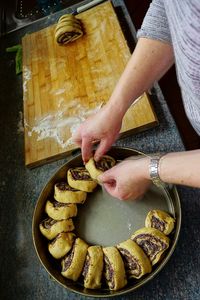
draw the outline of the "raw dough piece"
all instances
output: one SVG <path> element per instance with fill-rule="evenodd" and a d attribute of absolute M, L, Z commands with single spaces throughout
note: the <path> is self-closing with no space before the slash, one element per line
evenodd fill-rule
<path fill-rule="evenodd" d="M 82 239 L 78 238 L 77 238 L 74 243 L 73 247 L 69 254 L 65 255 L 67 256 L 63 258 L 61 262 L 62 268 L 61 274 L 65 277 L 74 281 L 77 281 L 79 277 L 81 274 L 85 260 L 87 252 L 88 246 Z"/>
<path fill-rule="evenodd" d="M 129 278 L 134 278 L 138 279 L 140 278 L 147 273 L 151 273 L 152 267 L 149 259 L 142 249 L 142 248 L 138 246 L 135 242 L 129 239 L 117 245 L 117 247 L 121 254 L 123 258 L 125 265 L 126 270 Z"/>
<path fill-rule="evenodd" d="M 54 200 L 53 202 L 49 201 L 46 202 L 45 211 L 48 215 L 50 217 L 55 220 L 59 220 L 68 219 L 77 215 L 77 208 L 76 204 L 70 203 L 60 203 Z"/>
<path fill-rule="evenodd" d="M 83 270 L 84 282 L 84 287 L 87 288 L 92 289 L 96 289 L 101 288 L 101 281 L 103 269 L 103 252 L 101 246 L 90 246 L 88 249 L 88 250 L 84 266 Z"/>
<path fill-rule="evenodd" d="M 169 246 L 170 241 L 168 237 L 158 230 L 153 228 L 145 228 L 145 227 L 136 231 L 131 237 L 131 239 L 137 243 L 143 250 L 149 258 L 152 264 L 153 265 L 157 263 L 162 258 L 162 254 L 166 251 Z"/>
<path fill-rule="evenodd" d="M 58 234 L 54 240 L 50 243 L 49 243 L 48 247 L 49 251 L 54 258 L 59 259 L 61 258 L 68 253 L 71 249 L 75 238 L 75 234 L 71 233 L 63 232 L 59 234 Z"/>
<path fill-rule="evenodd" d="M 73 188 L 66 183 L 64 182 L 58 182 L 60 183 L 56 183 L 54 187 L 54 197 L 58 202 L 65 203 L 79 203 L 83 204 L 85 202 L 87 195 L 87 193 L 83 191 L 78 190 Z"/>
<path fill-rule="evenodd" d="M 70 186 L 76 189 L 87 192 L 92 192 L 97 185 L 97 183 L 91 179 L 89 172 L 83 167 L 78 167 L 76 168 L 72 168 L 68 170 L 67 175 L 68 182 Z"/>
<path fill-rule="evenodd" d="M 57 43 L 62 45 L 73 41 L 79 38 L 83 35 L 83 30 L 81 21 L 75 17 L 76 16 L 70 14 L 66 14 L 66 15 L 61 16 L 59 20 L 58 21 L 55 32 L 55 39 Z"/>
<path fill-rule="evenodd" d="M 39 227 L 41 232 L 46 238 L 50 240 L 56 237 L 56 235 L 62 232 L 69 232 L 73 230 L 74 228 L 73 222 L 72 219 L 56 221 L 51 218 L 47 218 L 40 223 Z"/>
<path fill-rule="evenodd" d="M 145 226 L 148 227 L 155 228 L 159 230 L 165 234 L 165 235 L 169 235 L 172 231 L 174 228 L 175 219 L 171 217 L 168 213 L 165 212 L 160 210 L 151 210 L 147 215 L 147 216 L 145 220 Z"/>
<path fill-rule="evenodd" d="M 110 290 L 118 290 L 124 287 L 127 283 L 124 264 L 121 256 L 119 252 L 116 247 L 106 247 L 104 248 L 103 249 L 104 254 L 105 272 L 105 276 Z"/>
<path fill-rule="evenodd" d="M 116 163 L 115 159 L 110 156 L 106 155 L 105 155 L 101 157 L 101 159 L 97 162 L 93 159 L 95 158 L 90 158 L 90 159 L 85 165 L 85 166 L 89 173 L 92 179 L 98 181 L 98 176 L 102 174 L 104 172 L 113 167 Z"/>

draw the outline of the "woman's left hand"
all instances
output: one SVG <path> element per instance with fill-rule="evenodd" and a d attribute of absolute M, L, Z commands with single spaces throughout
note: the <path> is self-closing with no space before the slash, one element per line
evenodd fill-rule
<path fill-rule="evenodd" d="M 148 156 L 143 158 L 133 159 L 128 159 L 118 164 L 112 168 L 105 172 L 98 178 L 105 188 L 109 194 L 121 200 L 136 199 L 144 194 L 150 185 L 151 181 L 149 175 L 149 160 Z"/>

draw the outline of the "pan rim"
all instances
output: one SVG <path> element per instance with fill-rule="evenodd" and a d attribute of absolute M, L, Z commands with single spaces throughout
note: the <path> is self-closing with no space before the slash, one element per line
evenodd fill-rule
<path fill-rule="evenodd" d="M 57 279 L 48 269 L 45 265 L 39 253 L 35 237 L 35 221 L 37 209 L 38 205 L 43 194 L 44 193 L 48 183 L 53 181 L 57 174 L 74 160 L 80 158 L 81 154 L 79 153 L 69 159 L 60 167 L 58 169 L 50 178 L 45 185 L 41 191 L 36 202 L 33 214 L 32 223 L 32 235 L 34 247 L 38 258 L 40 262 L 47 272 L 51 278 L 52 278 L 64 288 L 69 291 L 83 296 L 98 298 L 103 298 L 107 297 L 108 298 L 117 296 L 121 296 L 134 291 L 143 286 L 148 282 L 154 278 L 164 267 L 167 263 L 175 250 L 179 237 L 181 228 L 182 216 L 180 198 L 176 186 L 174 185 L 171 186 L 171 190 L 176 200 L 176 204 L 178 213 L 178 218 L 176 224 L 176 229 L 174 234 L 173 243 L 170 248 L 166 255 L 158 266 L 154 270 L 141 280 L 137 283 L 130 287 L 126 287 L 122 290 L 112 292 L 108 290 L 108 293 L 103 294 L 93 293 L 93 290 L 87 290 L 92 292 L 91 294 L 76 290 L 64 284 Z M 134 156 L 134 153 L 138 153 L 138 150 L 133 148 L 117 146 L 113 146 L 109 151 L 130 151 Z M 139 151 L 141 155 L 148 155 L 140 151 Z"/>

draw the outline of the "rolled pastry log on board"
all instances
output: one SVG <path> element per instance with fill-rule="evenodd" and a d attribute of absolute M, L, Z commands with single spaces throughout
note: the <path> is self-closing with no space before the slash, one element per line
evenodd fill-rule
<path fill-rule="evenodd" d="M 159 210 L 151 210 L 147 215 L 146 219 L 145 220 L 145 226 L 148 227 L 155 228 L 162 232 L 166 235 L 169 235 L 172 231 L 174 229 L 175 219 L 173 218 L 167 213 L 163 211 Z"/>
<path fill-rule="evenodd" d="M 81 275 L 86 256 L 87 252 L 88 246 L 82 239 L 78 238 L 77 238 L 74 243 L 72 250 L 62 259 L 61 263 L 62 269 L 61 274 L 65 277 L 74 281 L 77 281 L 80 276 Z"/>
<path fill-rule="evenodd" d="M 45 210 L 48 216 L 55 220 L 59 220 L 68 219 L 77 215 L 77 208 L 76 204 L 72 203 L 61 203 L 54 200 L 55 201 L 49 201 L 49 199 L 46 203 Z"/>
<path fill-rule="evenodd" d="M 127 283 L 126 275 L 125 270 L 124 264 L 121 256 L 119 252 L 116 247 L 105 247 L 104 249 L 103 247 L 104 257 L 105 275 L 108 286 L 110 290 L 118 290 L 124 287 Z"/>
<path fill-rule="evenodd" d="M 113 167 L 116 163 L 115 159 L 110 156 L 106 155 L 105 155 L 101 157 L 101 159 L 97 162 L 95 161 L 93 157 L 85 164 L 85 167 L 88 171 L 92 179 L 98 181 L 98 176 L 99 176 L 104 172 Z"/>
<path fill-rule="evenodd" d="M 131 237 L 131 239 L 137 243 L 143 250 L 150 260 L 152 264 L 153 265 L 154 265 L 161 260 L 163 253 L 168 249 L 170 241 L 168 237 L 158 230 L 153 228 L 148 228 L 144 227 L 136 231 Z"/>
<path fill-rule="evenodd" d="M 70 14 L 66 14 L 66 15 L 61 16 L 56 26 L 55 33 L 55 38 L 56 42 L 60 45 L 64 45 L 70 42 L 74 41 L 79 38 L 83 35 L 83 30 L 81 21 L 75 17 L 76 16 Z"/>
<path fill-rule="evenodd" d="M 79 190 L 87 192 L 92 192 L 95 188 L 97 185 L 97 184 L 91 177 L 88 171 L 83 167 L 79 167 L 75 168 L 70 168 L 67 173 L 68 184 L 72 187 Z"/>
<path fill-rule="evenodd" d="M 70 232 L 60 232 L 53 241 L 49 243 L 48 248 L 49 251 L 54 258 L 59 259 L 66 255 L 71 249 L 74 241 L 75 239 L 75 234 Z"/>
<path fill-rule="evenodd" d="M 97 289 L 101 288 L 101 283 L 103 268 L 103 254 L 102 247 L 100 246 L 90 246 L 88 249 L 86 258 L 82 273 L 84 277 L 84 287 L 86 288 L 93 289 Z"/>
<path fill-rule="evenodd" d="M 152 269 L 151 263 L 149 259 L 142 249 L 142 248 L 138 246 L 135 242 L 129 239 L 125 241 L 118 244 L 117 247 L 121 254 L 123 258 L 125 265 L 126 271 L 129 279 L 130 278 L 134 278 L 138 279 L 140 278 L 147 273 L 150 273 Z"/>
<path fill-rule="evenodd" d="M 54 197 L 58 202 L 65 203 L 74 203 L 78 204 L 79 203 L 83 204 L 85 201 L 87 197 L 87 193 L 85 191 L 81 191 L 73 188 L 66 183 L 64 182 L 58 182 L 60 183 L 56 183 L 54 187 Z"/>
<path fill-rule="evenodd" d="M 51 240 L 55 238 L 59 233 L 64 232 L 69 232 L 73 230 L 74 229 L 74 225 L 72 219 L 62 220 L 56 221 L 58 220 L 54 220 L 51 218 L 46 218 L 46 219 L 42 221 L 39 225 L 39 228 L 41 232 L 47 239 Z"/>

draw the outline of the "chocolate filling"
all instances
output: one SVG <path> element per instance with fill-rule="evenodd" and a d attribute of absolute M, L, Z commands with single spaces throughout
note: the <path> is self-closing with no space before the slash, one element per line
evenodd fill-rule
<path fill-rule="evenodd" d="M 159 253 L 161 251 L 166 249 L 167 247 L 167 245 L 157 237 L 155 237 L 149 234 L 140 234 L 133 239 L 144 251 L 150 259 L 152 261 L 154 260 L 158 252 Z"/>
<path fill-rule="evenodd" d="M 129 274 L 134 275 L 137 277 L 141 274 L 141 267 L 138 260 L 132 256 L 128 250 L 127 249 L 119 248 L 119 250 L 121 253 L 123 257 L 125 265 L 127 269 Z"/>
<path fill-rule="evenodd" d="M 51 218 L 48 218 L 42 221 L 42 226 L 47 229 L 51 228 L 51 226 L 53 226 L 56 222 L 57 224 L 57 221 Z"/>
<path fill-rule="evenodd" d="M 65 272 L 70 266 L 72 262 L 74 254 L 75 248 L 75 244 L 72 249 L 68 255 L 64 258 L 64 262 L 62 268 L 62 272 Z"/>
<path fill-rule="evenodd" d="M 66 183 L 64 182 L 58 182 L 60 183 L 56 183 L 56 187 L 60 190 L 65 191 L 77 191 L 71 187 Z"/>
<path fill-rule="evenodd" d="M 114 271 L 110 262 L 108 258 L 106 258 L 108 257 L 104 255 L 105 267 L 105 273 L 106 279 L 110 285 L 110 288 L 113 289 L 114 289 L 115 284 L 114 283 Z"/>
<path fill-rule="evenodd" d="M 89 269 L 90 261 L 90 257 L 88 253 L 87 255 L 83 269 L 82 275 L 85 277 L 86 277 Z"/>
<path fill-rule="evenodd" d="M 161 231 L 162 232 L 165 230 L 166 226 L 166 222 L 159 219 L 154 216 L 152 216 L 151 221 L 151 225 L 152 227 L 157 229 Z"/>
<path fill-rule="evenodd" d="M 112 168 L 114 164 L 112 160 L 107 158 L 103 158 L 97 162 L 95 160 L 95 164 L 96 168 L 104 172 L 105 171 L 111 168 L 111 166 Z"/>
<path fill-rule="evenodd" d="M 78 180 L 91 180 L 91 178 L 88 171 L 84 168 L 75 168 L 77 169 L 72 169 L 70 170 L 72 175 L 73 179 Z"/>
<path fill-rule="evenodd" d="M 70 205 L 67 203 L 61 203 L 54 200 L 52 203 L 54 205 L 52 206 L 56 208 L 59 207 L 67 207 Z"/>

